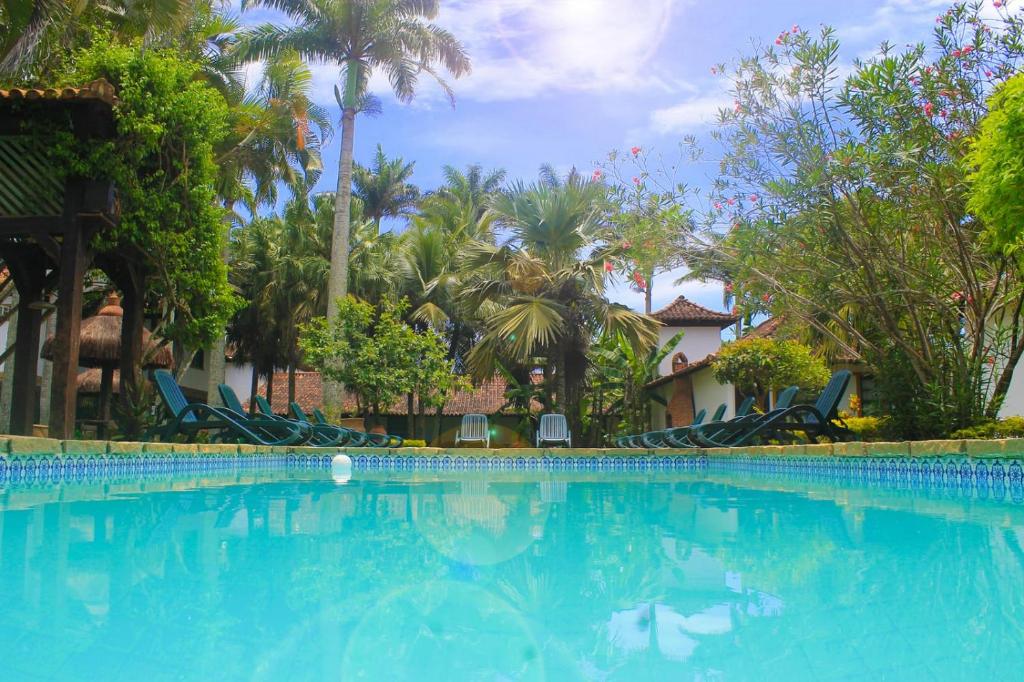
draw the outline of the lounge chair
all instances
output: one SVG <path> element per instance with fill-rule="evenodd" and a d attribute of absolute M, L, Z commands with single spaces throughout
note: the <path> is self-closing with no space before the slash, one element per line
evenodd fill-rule
<path fill-rule="evenodd" d="M 315 422 L 311 421 L 298 403 L 293 401 L 290 405 L 292 415 L 297 420 L 301 422 L 322 424 L 345 430 L 349 432 L 350 437 L 355 436 L 350 444 L 355 447 L 364 446 L 384 447 L 393 448 L 401 447 L 404 439 L 399 436 L 387 434 L 379 434 L 363 432 L 338 425 L 330 424 L 319 409 L 314 408 Z M 357 439 L 363 441 L 357 443 Z"/>
<path fill-rule="evenodd" d="M 564 414 L 545 414 L 541 416 L 539 426 L 536 435 L 536 447 L 540 448 L 545 446 L 545 444 L 556 445 L 560 444 L 566 447 L 571 447 L 571 434 L 569 430 L 566 418 Z"/>
<path fill-rule="evenodd" d="M 691 430 L 687 435 L 687 440 L 691 443 L 691 447 L 715 447 L 712 443 L 719 442 L 719 439 L 742 430 L 741 427 L 750 428 L 755 424 L 771 417 L 790 407 L 800 388 L 796 386 L 790 386 L 779 393 L 776 397 L 775 403 L 772 409 L 766 413 L 749 412 L 745 415 L 738 415 L 731 420 L 716 422 L 709 422 Z"/>
<path fill-rule="evenodd" d="M 225 408 L 217 408 L 204 403 L 189 403 L 171 373 L 166 370 L 154 370 L 152 379 L 171 418 L 164 424 L 150 431 L 159 435 L 162 440 L 169 441 L 181 434 L 190 442 L 201 431 L 210 431 L 214 440 L 227 441 L 240 441 L 252 444 L 279 446 L 299 444 L 305 440 L 307 434 L 299 426 L 268 419 L 251 419 Z"/>
<path fill-rule="evenodd" d="M 688 438 L 689 434 L 695 426 L 699 426 L 701 424 L 697 422 L 689 426 L 669 429 L 665 431 L 663 439 L 666 444 L 670 447 L 683 448 L 688 448 L 699 447 Z M 755 401 L 754 396 L 747 396 L 740 404 L 737 408 L 734 418 L 742 418 L 748 415 L 753 408 Z M 712 418 L 710 423 L 721 422 L 724 414 L 720 407 Z"/>
<path fill-rule="evenodd" d="M 462 419 L 460 428 L 455 437 L 455 446 L 467 442 L 471 443 L 476 442 L 482 443 L 485 448 L 490 448 L 490 433 L 488 419 L 486 415 L 480 414 L 465 414 Z"/>
<path fill-rule="evenodd" d="M 666 447 L 666 436 L 668 431 L 673 429 L 662 429 L 641 434 L 633 438 L 632 442 L 636 444 L 636 447 L 653 449 Z M 703 423 L 708 411 L 702 408 L 694 417 L 691 425 Z M 723 403 L 716 410 L 712 419 L 719 419 L 723 416 L 727 406 Z M 676 428 L 687 429 L 690 427 L 677 427 Z"/>
<path fill-rule="evenodd" d="M 256 403 L 257 408 L 256 412 L 263 418 L 295 424 L 306 433 L 306 445 L 317 447 L 338 447 L 344 445 L 348 439 L 346 434 L 338 430 L 299 422 L 275 415 L 270 408 L 270 406 L 262 396 L 257 396 Z M 225 384 L 218 384 L 218 391 L 225 407 L 235 412 L 244 414 L 244 408 L 233 389 Z"/>
<path fill-rule="evenodd" d="M 747 445 L 754 441 L 781 440 L 792 440 L 795 433 L 801 433 L 812 443 L 823 437 L 833 441 L 853 439 L 853 433 L 843 425 L 834 423 L 838 419 L 838 407 L 852 376 L 848 369 L 835 372 L 814 405 L 799 405 L 775 410 L 750 423 L 726 424 L 713 436 L 701 434 L 701 442 L 710 446 L 731 447 Z"/>
<path fill-rule="evenodd" d="M 651 434 L 644 434 L 642 439 L 646 445 L 653 448 L 676 447 L 686 447 L 678 445 L 689 431 L 693 424 L 688 426 L 678 427 L 667 429 Z M 722 403 L 716 409 L 711 418 L 711 421 L 721 421 L 727 409 L 727 403 Z M 698 425 L 704 421 L 697 422 L 695 416 L 695 423 Z M 706 415 L 706 410 L 702 410 Z"/>

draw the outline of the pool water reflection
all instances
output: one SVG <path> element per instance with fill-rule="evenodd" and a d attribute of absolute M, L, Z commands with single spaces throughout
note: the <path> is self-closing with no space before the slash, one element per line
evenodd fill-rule
<path fill-rule="evenodd" d="M 7 679 L 359 680 L 934 679 L 1024 679 L 1024 509 L 1016 505 L 838 488 L 805 494 L 767 480 L 716 473 L 536 472 L 354 472 L 351 480 L 336 483 L 327 472 L 281 472 L 253 482 L 238 475 L 152 486 L 153 492 L 112 492 L 109 486 L 0 491 L 0 656 Z"/>

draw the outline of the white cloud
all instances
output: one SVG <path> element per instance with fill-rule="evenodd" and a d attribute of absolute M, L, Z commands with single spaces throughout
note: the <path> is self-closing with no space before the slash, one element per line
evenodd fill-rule
<path fill-rule="evenodd" d="M 562 90 L 605 91 L 659 90 L 671 93 L 689 87 L 668 73 L 656 73 L 650 64 L 668 29 L 675 11 L 689 0 L 631 0 L 630 4 L 615 0 L 519 0 L 450 0 L 443 3 L 437 22 L 449 30 L 463 42 L 473 62 L 473 73 L 457 82 L 458 96 L 484 101 L 532 98 L 544 92 Z"/>
<path fill-rule="evenodd" d="M 682 295 L 694 302 L 714 310 L 722 310 L 722 283 L 716 282 L 684 281 L 677 285 L 676 281 L 689 271 L 684 267 L 657 276 L 653 284 L 652 308 L 655 310 L 668 304 L 678 296 Z M 631 288 L 628 282 L 620 281 L 617 285 L 609 287 L 607 294 L 610 300 L 629 306 L 632 310 L 644 311 L 644 294 Z"/>
<path fill-rule="evenodd" d="M 692 98 L 677 105 L 652 111 L 650 115 L 650 126 L 653 131 L 660 134 L 675 133 L 689 133 L 715 122 L 720 109 L 726 108 L 732 105 L 732 98 L 723 93 L 707 94 Z"/>

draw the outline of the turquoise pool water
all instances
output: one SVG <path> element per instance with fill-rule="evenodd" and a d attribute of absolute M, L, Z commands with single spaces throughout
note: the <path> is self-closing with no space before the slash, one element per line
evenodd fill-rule
<path fill-rule="evenodd" d="M 1024 505 L 1005 490 L 996 498 L 953 487 L 929 489 L 822 481 L 815 474 L 771 475 L 754 471 L 354 471 L 350 480 L 333 481 L 330 471 L 280 469 L 143 477 L 131 482 L 0 484 L 0 678 L 7 680 L 765 680 L 1022 680 L 1024 671 Z"/>

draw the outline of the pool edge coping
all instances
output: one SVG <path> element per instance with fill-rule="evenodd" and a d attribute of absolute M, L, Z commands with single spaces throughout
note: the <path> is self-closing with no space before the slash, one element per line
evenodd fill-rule
<path fill-rule="evenodd" d="M 351 454 L 423 457 L 495 457 L 510 459 L 532 457 L 558 456 L 563 452 L 571 452 L 573 457 L 634 457 L 700 455 L 719 458 L 744 457 L 754 455 L 784 457 L 932 457 L 944 455 L 964 455 L 982 459 L 1024 456 L 1024 438 L 988 440 L 937 440 L 890 442 L 852 442 L 829 444 L 754 446 L 739 448 L 677 449 L 574 448 L 567 449 L 539 448 L 320 448 L 305 446 L 280 447 L 222 444 L 155 443 L 90 440 L 62 440 L 29 436 L 0 435 L 0 455 L 5 457 L 126 455 L 213 455 L 236 456 L 305 454 Z"/>

